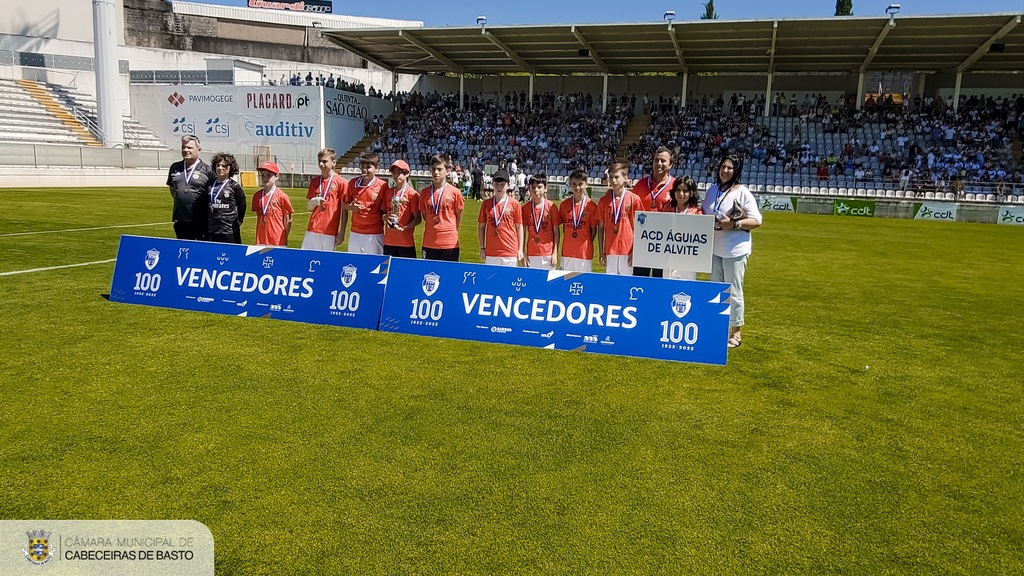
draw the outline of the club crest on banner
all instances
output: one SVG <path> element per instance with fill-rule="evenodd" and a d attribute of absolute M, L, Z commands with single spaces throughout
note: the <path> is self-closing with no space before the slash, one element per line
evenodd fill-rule
<path fill-rule="evenodd" d="M 672 296 L 672 305 L 671 305 L 673 313 L 679 318 L 685 317 L 691 308 L 691 296 L 681 292 Z"/>
<path fill-rule="evenodd" d="M 642 213 L 641 213 L 637 215 L 637 220 L 640 225 L 645 225 L 646 221 L 646 214 Z"/>
<path fill-rule="evenodd" d="M 26 547 L 22 549 L 28 562 L 39 567 L 46 564 L 52 559 L 52 549 L 49 542 L 50 533 L 42 530 L 31 531 L 26 533 L 29 539 Z"/>
<path fill-rule="evenodd" d="M 155 249 L 151 249 L 146 252 L 145 264 L 148 270 L 153 270 L 157 265 L 159 261 L 159 251 Z"/>
<path fill-rule="evenodd" d="M 440 283 L 440 276 L 435 273 L 429 273 L 424 275 L 421 286 L 426 296 L 432 296 L 438 288 Z"/>
<path fill-rule="evenodd" d="M 346 288 L 350 288 L 356 280 L 357 272 L 357 268 L 350 264 L 345 266 L 342 270 L 341 279 L 342 285 Z"/>

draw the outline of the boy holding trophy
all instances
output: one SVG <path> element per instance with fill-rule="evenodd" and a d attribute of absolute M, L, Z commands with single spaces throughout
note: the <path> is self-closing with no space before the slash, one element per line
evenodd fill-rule
<path fill-rule="evenodd" d="M 409 183 L 410 168 L 404 160 L 396 160 L 389 168 L 394 183 L 385 191 L 382 207 L 388 211 L 384 233 L 383 250 L 385 255 L 398 257 L 417 258 L 414 237 L 414 229 L 422 220 L 419 204 L 419 195 Z"/>

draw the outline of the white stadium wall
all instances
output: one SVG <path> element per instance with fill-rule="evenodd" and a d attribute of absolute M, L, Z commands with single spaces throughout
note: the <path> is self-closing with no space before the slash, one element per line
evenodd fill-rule
<path fill-rule="evenodd" d="M 208 152 L 224 151 L 239 154 L 252 154 L 255 145 L 267 145 L 279 161 L 315 167 L 316 153 L 325 146 L 333 147 L 341 156 L 365 136 L 364 121 L 378 114 L 389 115 L 393 109 L 391 101 L 320 87 L 290 86 L 279 87 L 263 86 L 200 86 L 132 85 L 132 115 L 148 126 L 172 149 L 178 147 L 182 135 L 193 134 L 199 136 L 203 148 Z"/>
<path fill-rule="evenodd" d="M 34 43 L 48 39 L 56 39 L 92 43 L 93 39 L 93 9 L 91 0 L 33 0 L 25 2 L 5 2 L 4 18 L 0 18 L 0 35 L 22 36 L 28 39 L 21 48 L 6 48 L 22 51 L 38 51 Z M 123 22 L 124 10 L 122 2 L 115 2 L 116 19 Z M 117 41 L 120 46 L 124 44 L 124 28 L 117 30 Z"/>

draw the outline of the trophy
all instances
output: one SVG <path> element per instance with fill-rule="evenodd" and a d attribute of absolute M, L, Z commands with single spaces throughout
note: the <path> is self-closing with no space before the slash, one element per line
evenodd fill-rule
<path fill-rule="evenodd" d="M 387 224 L 391 228 L 399 228 L 399 215 L 401 210 L 403 197 L 401 193 L 395 193 L 391 200 L 391 206 Z"/>

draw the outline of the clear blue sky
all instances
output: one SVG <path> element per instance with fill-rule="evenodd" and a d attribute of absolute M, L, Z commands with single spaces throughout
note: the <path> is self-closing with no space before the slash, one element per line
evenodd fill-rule
<path fill-rule="evenodd" d="M 665 10 L 676 10 L 678 20 L 696 20 L 705 11 L 701 0 L 664 0 L 654 1 L 590 0 L 583 2 L 559 0 L 525 0 L 496 2 L 463 0 L 370 2 L 349 0 L 333 0 L 333 9 L 335 14 L 419 20 L 431 27 L 446 26 L 474 26 L 477 15 L 487 15 L 489 25 L 542 24 L 661 21 Z M 833 16 L 836 0 L 715 0 L 715 7 L 721 19 L 759 19 Z M 956 14 L 1024 11 L 1024 0 L 902 0 L 900 14 Z M 883 15 L 890 0 L 853 0 L 854 16 Z M 246 0 L 190 0 L 204 3 L 245 7 Z"/>

